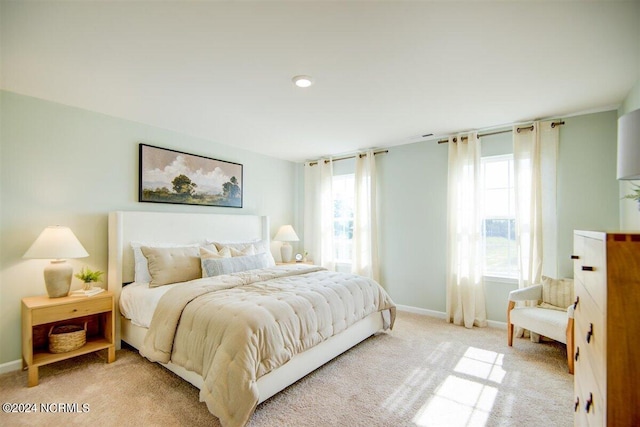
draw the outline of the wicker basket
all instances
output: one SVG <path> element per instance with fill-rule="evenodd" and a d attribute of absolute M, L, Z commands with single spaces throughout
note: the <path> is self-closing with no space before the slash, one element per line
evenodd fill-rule
<path fill-rule="evenodd" d="M 52 353 L 63 353 L 75 350 L 82 347 L 86 342 L 86 336 L 87 322 L 84 323 L 84 328 L 78 325 L 64 325 L 52 326 L 49 332 L 49 351 Z"/>

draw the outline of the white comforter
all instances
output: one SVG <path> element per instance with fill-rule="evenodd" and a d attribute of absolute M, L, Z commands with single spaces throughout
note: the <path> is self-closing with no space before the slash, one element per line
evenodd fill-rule
<path fill-rule="evenodd" d="M 388 295 L 375 281 L 355 275 L 327 271 L 318 267 L 293 266 L 284 268 L 279 267 L 195 280 L 174 288 L 165 294 L 160 301 L 140 353 L 153 361 L 172 362 L 200 374 L 205 382 L 199 396 L 224 426 L 243 426 L 248 422 L 259 400 L 256 380 L 289 360 L 295 355 L 341 332 L 359 320 L 374 312 L 390 309 L 391 321 L 384 328 L 392 327 L 395 319 L 395 306 Z"/>

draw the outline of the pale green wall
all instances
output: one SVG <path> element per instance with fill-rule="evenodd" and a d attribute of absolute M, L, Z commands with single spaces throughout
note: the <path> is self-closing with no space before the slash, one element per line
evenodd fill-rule
<path fill-rule="evenodd" d="M 638 80 L 625 99 L 621 105 L 618 110 L 618 115 L 619 117 L 625 114 L 640 108 L 640 80 Z"/>
<path fill-rule="evenodd" d="M 381 267 L 381 281 L 397 304 L 440 311 L 445 309 L 446 220 L 447 186 L 447 145 L 429 141 L 389 148 L 389 153 L 376 158 L 380 209 L 379 222 L 379 255 Z"/>
<path fill-rule="evenodd" d="M 388 154 L 377 158 L 380 216 L 380 256 L 382 267 L 382 281 L 396 303 L 441 312 L 446 310 L 445 266 L 446 256 L 447 145 L 428 141 L 390 148 Z M 618 185 L 615 178 L 616 132 L 616 111 L 567 118 L 560 130 L 560 145 L 558 161 L 558 240 L 559 276 L 572 277 L 571 261 L 572 235 L 574 229 L 618 229 Z M 502 283 L 486 282 L 487 315 L 490 320 L 505 321 L 508 292 L 518 287 L 515 283 Z M 511 151 L 511 133 L 483 138 L 483 155 L 498 155 Z"/>
<path fill-rule="evenodd" d="M 566 125 L 560 128 L 560 137 L 558 179 L 558 272 L 561 277 L 573 277 L 573 263 L 570 258 L 573 244 L 573 230 L 614 230 L 619 228 L 619 210 L 618 183 L 616 177 L 617 127 L 617 113 L 612 111 L 565 118 Z"/>
<path fill-rule="evenodd" d="M 296 186 L 296 164 L 186 135 L 12 93 L 4 92 L 0 100 L 0 140 L 1 144 L 0 219 L 0 364 L 20 358 L 20 301 L 22 297 L 45 293 L 42 269 L 47 260 L 22 260 L 23 254 L 45 226 L 59 224 L 70 226 L 91 257 L 70 261 L 76 270 L 84 265 L 107 271 L 107 213 L 114 210 L 130 210 L 248 214 L 270 215 L 271 219 L 271 235 L 283 224 L 292 224 L 298 204 Z M 244 205 L 242 209 L 144 203 L 137 203 L 138 173 L 138 146 L 141 142 L 244 164 Z M 80 287 L 75 278 L 72 287 Z"/>

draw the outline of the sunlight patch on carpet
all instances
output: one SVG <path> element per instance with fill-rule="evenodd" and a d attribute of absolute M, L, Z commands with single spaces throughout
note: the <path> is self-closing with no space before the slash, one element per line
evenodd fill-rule
<path fill-rule="evenodd" d="M 457 372 L 473 376 L 495 382 L 501 384 L 506 373 L 502 367 L 504 355 L 499 353 L 472 347 L 469 347 L 454 369 Z"/>
<path fill-rule="evenodd" d="M 502 354 L 473 347 L 469 347 L 453 369 L 455 373 L 448 376 L 436 389 L 433 396 L 425 403 L 412 420 L 418 426 L 440 426 L 445 425 L 453 427 L 462 426 L 485 426 L 498 394 L 498 389 L 494 384 L 501 384 L 506 372 L 502 367 L 504 355 Z M 478 380 L 467 379 L 461 376 L 478 378 Z"/>
<path fill-rule="evenodd" d="M 429 390 L 433 381 L 433 371 L 425 368 L 412 370 L 403 384 L 387 397 L 382 406 L 387 409 L 390 413 L 395 413 L 403 415 L 407 414 L 414 403 Z"/>

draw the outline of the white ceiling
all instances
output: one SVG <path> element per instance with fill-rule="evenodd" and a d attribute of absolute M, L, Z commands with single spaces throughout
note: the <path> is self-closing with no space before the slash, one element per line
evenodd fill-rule
<path fill-rule="evenodd" d="M 470 129 L 484 129 L 537 118 L 560 117 L 580 112 L 616 108 L 640 78 L 640 2 L 613 1 L 383 2 L 271 2 L 168 2 L 1 2 L 1 85 L 6 90 L 120 117 L 295 161 L 352 152 L 363 148 L 386 147 L 420 140 L 419 134 L 433 133 L 438 136 Z M 299 73 L 314 76 L 316 84 L 308 89 L 294 88 L 290 79 Z"/>

